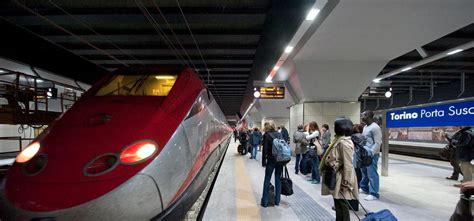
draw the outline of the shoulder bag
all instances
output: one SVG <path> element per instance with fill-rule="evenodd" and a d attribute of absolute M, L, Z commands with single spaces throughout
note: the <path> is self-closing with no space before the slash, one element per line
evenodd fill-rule
<path fill-rule="evenodd" d="M 336 185 L 336 172 L 332 167 L 326 166 L 325 170 L 323 172 L 323 184 L 330 190 L 334 190 Z"/>
<path fill-rule="evenodd" d="M 292 180 L 290 179 L 288 171 L 286 166 L 284 166 L 284 170 L 280 178 L 281 182 L 281 194 L 287 196 L 289 196 L 293 194 Z"/>

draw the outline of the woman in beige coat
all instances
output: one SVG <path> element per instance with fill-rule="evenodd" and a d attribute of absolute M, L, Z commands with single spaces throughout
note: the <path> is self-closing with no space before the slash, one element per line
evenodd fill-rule
<path fill-rule="evenodd" d="M 324 155 L 320 165 L 320 169 L 323 175 L 322 195 L 333 195 L 336 212 L 336 221 L 350 221 L 349 206 L 345 200 L 358 199 L 358 187 L 356 174 L 352 164 L 353 144 L 351 138 L 353 123 L 348 119 L 344 118 L 340 118 L 335 121 L 334 129 L 336 136 L 328 149 Z M 325 184 L 325 180 L 330 178 L 325 177 L 324 171 L 332 168 L 336 173 L 336 184 L 334 190 L 332 190 Z"/>

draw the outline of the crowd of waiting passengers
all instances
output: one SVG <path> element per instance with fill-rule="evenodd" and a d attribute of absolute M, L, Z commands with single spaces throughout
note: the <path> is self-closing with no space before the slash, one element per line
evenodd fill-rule
<path fill-rule="evenodd" d="M 321 195 L 332 195 L 334 202 L 333 208 L 336 212 L 336 220 L 350 220 L 349 210 L 359 210 L 359 193 L 364 194 L 364 200 L 371 201 L 380 199 L 378 165 L 382 141 L 382 131 L 375 119 L 373 111 L 364 111 L 361 117 L 361 123 L 355 124 L 350 120 L 344 117 L 335 120 L 334 125 L 335 136 L 331 136 L 329 125 L 325 124 L 320 128 L 317 122 L 313 121 L 306 125 L 299 125 L 291 140 L 287 129 L 283 126 L 276 128 L 274 121 L 267 121 L 264 125 L 263 134 L 257 127 L 250 131 L 243 128 L 239 131 L 234 131 L 234 138 L 240 142 L 239 151 L 242 154 L 250 153 L 250 159 L 256 159 L 257 151 L 262 151 L 262 166 L 266 168 L 261 203 L 262 208 L 272 205 L 279 206 L 282 188 L 281 183 L 282 174 L 286 166 L 278 163 L 272 153 L 272 147 L 275 138 L 280 138 L 288 143 L 293 142 L 295 146 L 294 151 L 296 158 L 294 173 L 306 176 L 308 181 L 315 185 L 321 185 Z M 451 220 L 473 220 L 467 205 L 468 199 L 474 189 L 472 178 L 471 152 L 474 139 L 466 140 L 466 131 L 473 131 L 470 127 L 466 127 L 451 136 L 446 136 L 449 142 L 441 155 L 445 158 L 449 159 L 454 169 L 452 176 L 446 178 L 456 180 L 461 173 L 464 178 L 463 183 L 456 186 L 461 188 L 461 193 L 466 193 L 460 200 Z M 270 182 L 273 172 L 275 176 L 275 187 Z"/>

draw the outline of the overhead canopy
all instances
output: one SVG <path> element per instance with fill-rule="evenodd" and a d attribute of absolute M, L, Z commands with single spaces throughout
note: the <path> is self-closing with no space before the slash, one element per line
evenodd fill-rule
<path fill-rule="evenodd" d="M 357 101 L 360 95 L 389 61 L 395 58 L 470 24 L 474 21 L 473 2 L 469 0 L 451 1 L 438 0 L 428 1 L 406 1 L 402 0 L 390 1 L 367 0 L 361 1 L 341 0 L 337 6 L 298 53 L 293 62 L 287 62 L 286 65 L 294 65 L 294 70 L 289 77 L 289 82 L 294 89 L 299 99 L 309 101 Z"/>

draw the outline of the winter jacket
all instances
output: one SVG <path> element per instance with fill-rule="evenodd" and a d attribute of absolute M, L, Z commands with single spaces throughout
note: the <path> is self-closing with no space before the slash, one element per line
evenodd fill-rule
<path fill-rule="evenodd" d="M 256 146 L 260 144 L 261 142 L 261 137 L 262 135 L 258 132 L 253 131 L 251 134 L 250 139 L 250 144 L 254 146 Z"/>
<path fill-rule="evenodd" d="M 306 136 L 303 129 L 296 131 L 295 132 L 293 136 L 293 143 L 295 143 L 295 154 L 304 154 L 307 150 L 307 144 L 302 143 L 302 140 L 305 139 Z M 304 149 L 304 153 L 303 151 Z"/>
<path fill-rule="evenodd" d="M 281 134 L 284 140 L 288 142 L 289 144 L 290 139 L 288 130 L 286 128 L 282 128 L 281 130 Z"/>
<path fill-rule="evenodd" d="M 334 199 L 343 199 L 340 193 L 341 190 L 345 198 L 349 200 L 352 199 L 358 199 L 358 187 L 356 174 L 351 161 L 354 145 L 350 137 L 346 136 L 337 141 L 334 146 L 331 150 L 327 155 L 325 161 L 325 167 L 332 167 L 336 172 L 336 185 L 333 191 L 329 189 L 326 185 L 322 184 L 321 187 L 321 195 L 332 195 Z M 343 192 L 341 187 L 343 185 L 352 188 L 352 193 L 347 187 Z M 323 180 L 325 179 L 323 175 Z"/>

